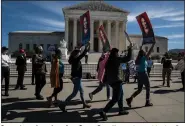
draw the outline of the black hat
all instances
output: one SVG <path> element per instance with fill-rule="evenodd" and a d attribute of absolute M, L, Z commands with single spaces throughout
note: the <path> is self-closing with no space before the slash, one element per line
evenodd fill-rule
<path fill-rule="evenodd" d="M 119 49 L 115 48 L 112 48 L 111 52 L 119 52 Z"/>
<path fill-rule="evenodd" d="M 3 45 L 2 50 L 6 51 L 4 50 L 8 50 L 8 48 L 4 46 Z"/>

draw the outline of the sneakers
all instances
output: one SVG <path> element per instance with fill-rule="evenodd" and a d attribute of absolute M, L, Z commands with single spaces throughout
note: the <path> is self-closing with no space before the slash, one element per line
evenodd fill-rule
<path fill-rule="evenodd" d="M 89 97 L 92 102 L 93 97 L 92 93 L 89 93 Z"/>
<path fill-rule="evenodd" d="M 146 102 L 145 107 L 153 106 L 153 105 L 149 100 L 147 101 Z"/>
<path fill-rule="evenodd" d="M 128 115 L 130 113 L 128 111 L 124 110 L 123 111 L 119 111 L 119 115 Z"/>
<path fill-rule="evenodd" d="M 103 119 L 103 121 L 107 121 L 108 119 L 105 112 L 103 112 L 103 111 L 99 113 L 100 115 Z"/>
<path fill-rule="evenodd" d="M 92 105 L 84 104 L 83 106 L 83 110 L 85 108 L 90 108 L 91 106 Z"/>
<path fill-rule="evenodd" d="M 131 98 L 127 98 L 126 101 L 128 106 L 131 108 L 131 104 L 132 100 Z"/>
<path fill-rule="evenodd" d="M 107 102 L 108 101 L 112 100 L 112 97 L 108 97 L 110 98 L 107 98 Z"/>
<path fill-rule="evenodd" d="M 48 102 L 48 107 L 50 108 L 52 104 L 52 99 L 49 97 L 46 98 Z"/>
<path fill-rule="evenodd" d="M 43 96 L 39 95 L 37 95 L 36 98 L 38 100 L 43 100 L 44 99 Z"/>
<path fill-rule="evenodd" d="M 27 90 L 27 88 L 23 87 L 21 87 L 20 90 Z"/>
<path fill-rule="evenodd" d="M 65 105 L 62 103 L 61 103 L 57 106 L 59 107 L 61 111 L 66 112 L 68 111 L 65 109 Z"/>

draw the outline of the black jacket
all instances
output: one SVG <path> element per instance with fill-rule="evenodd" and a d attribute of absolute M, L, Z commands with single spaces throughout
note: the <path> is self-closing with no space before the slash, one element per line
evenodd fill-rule
<path fill-rule="evenodd" d="M 80 56 L 77 57 L 69 60 L 72 60 L 70 61 L 71 63 L 71 74 L 72 78 L 79 77 L 77 78 L 82 78 L 82 68 L 81 59 L 86 55 L 87 51 L 86 48 L 81 55 L 80 53 Z"/>
<path fill-rule="evenodd" d="M 19 55 L 16 60 L 16 63 L 15 63 L 17 66 L 17 71 L 23 71 L 23 72 L 27 70 L 26 65 L 27 65 L 26 61 L 26 57 L 23 55 Z"/>
<path fill-rule="evenodd" d="M 172 68 L 173 70 L 173 66 L 171 61 L 173 61 L 169 58 L 163 57 L 161 61 L 161 64 L 163 64 L 163 68 Z"/>
<path fill-rule="evenodd" d="M 106 81 L 105 83 L 107 82 L 111 85 L 117 82 L 122 82 L 120 78 L 119 77 L 119 73 L 120 63 L 125 63 L 131 60 L 132 51 L 131 48 L 127 50 L 129 51 L 128 52 L 127 56 L 123 57 L 116 57 L 113 61 L 109 62 L 109 58 L 108 60 L 105 68 L 105 74 L 104 81 Z"/>

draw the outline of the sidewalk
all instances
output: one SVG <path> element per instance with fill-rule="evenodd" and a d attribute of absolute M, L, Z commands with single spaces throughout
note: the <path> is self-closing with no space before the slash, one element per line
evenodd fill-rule
<path fill-rule="evenodd" d="M 28 90 L 13 90 L 16 82 L 16 78 L 12 77 L 10 80 L 11 85 L 10 88 L 10 96 L 6 97 L 2 96 L 2 122 L 12 122 L 37 123 L 41 122 L 46 123 L 53 122 L 60 123 L 64 122 L 68 123 L 79 122 L 79 123 L 86 122 L 102 122 L 99 117 L 98 112 L 107 104 L 106 97 L 106 90 L 104 87 L 103 91 L 96 95 L 95 95 L 93 100 L 90 104 L 92 105 L 91 109 L 82 109 L 82 103 L 81 105 L 79 94 L 74 98 L 74 102 L 67 106 L 68 113 L 62 113 L 58 107 L 47 108 L 46 100 L 41 101 L 35 100 L 34 94 L 35 86 L 30 84 L 31 78 L 25 78 L 24 82 Z M 162 82 L 160 77 L 150 77 L 151 83 L 151 98 L 154 105 L 153 107 L 143 107 L 145 104 L 145 88 L 140 95 L 134 99 L 131 110 L 126 104 L 125 99 L 133 93 L 137 87 L 137 83 L 124 84 L 124 107 L 130 112 L 129 115 L 118 116 L 118 108 L 117 103 L 111 110 L 107 115 L 108 117 L 108 122 L 184 122 L 184 92 L 177 90 L 182 87 L 181 80 L 177 77 L 172 78 L 171 88 L 161 86 Z M 92 81 L 84 80 L 82 81 L 84 89 L 85 99 L 89 101 L 88 93 L 95 89 L 98 85 L 97 81 L 91 80 Z M 64 80 L 64 86 L 63 90 L 58 97 L 60 100 L 64 100 L 72 91 L 73 85 L 70 80 Z M 47 84 L 44 88 L 42 94 L 45 97 L 49 96 L 53 89 L 50 88 L 49 79 L 47 77 Z M 133 80 L 130 81 L 133 82 Z"/>

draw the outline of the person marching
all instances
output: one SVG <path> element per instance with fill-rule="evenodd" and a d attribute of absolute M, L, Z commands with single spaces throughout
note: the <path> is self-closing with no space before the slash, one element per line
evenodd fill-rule
<path fill-rule="evenodd" d="M 11 63 L 10 57 L 7 55 L 8 49 L 9 48 L 4 47 L 3 46 L 1 50 L 2 54 L 2 58 L 0 59 L 2 59 L 1 70 L 1 82 L 2 84 L 4 78 L 5 80 L 5 92 L 4 96 L 9 96 L 8 90 L 9 92 L 9 87 L 10 73 L 10 68 L 9 64 Z"/>
<path fill-rule="evenodd" d="M 38 46 L 37 49 L 36 53 L 37 51 L 37 53 L 33 62 L 35 67 L 35 79 L 36 83 L 35 90 L 35 95 L 37 100 L 42 100 L 44 99 L 43 96 L 40 95 L 40 93 L 42 89 L 46 83 L 46 71 L 47 73 L 46 64 L 46 60 L 43 56 L 42 54 L 43 50 L 42 46 Z"/>
<path fill-rule="evenodd" d="M 119 115 L 125 115 L 129 113 L 123 108 L 123 92 L 122 81 L 119 77 L 119 73 L 120 63 L 125 63 L 129 61 L 130 61 L 131 57 L 132 47 L 132 43 L 130 43 L 130 45 L 128 49 L 128 53 L 126 57 L 119 57 L 118 52 L 120 51 L 116 48 L 112 48 L 112 51 L 111 49 L 110 54 L 105 67 L 105 72 L 104 83 L 109 83 L 113 90 L 113 95 L 112 100 L 110 100 L 103 110 L 99 113 L 102 118 L 106 121 L 107 119 L 106 113 L 118 102 L 119 110 Z"/>
<path fill-rule="evenodd" d="M 17 82 L 15 89 L 16 90 L 20 87 L 21 90 L 26 90 L 25 86 L 23 84 L 25 71 L 27 71 L 27 70 L 26 55 L 24 50 L 22 49 L 20 49 L 19 52 L 20 53 L 17 58 L 16 61 L 16 63 L 15 63 L 17 66 L 18 75 Z"/>
<path fill-rule="evenodd" d="M 60 102 L 59 107 L 63 112 L 67 112 L 65 108 L 66 108 L 66 104 L 67 106 L 69 102 L 77 95 L 78 91 L 80 92 L 80 96 L 83 103 L 83 108 L 90 108 L 91 106 L 87 104 L 85 100 L 84 99 L 84 93 L 81 81 L 82 75 L 82 67 L 81 60 L 85 55 L 87 52 L 89 47 L 89 43 L 85 46 L 85 50 L 81 53 L 83 54 L 80 54 L 80 50 L 79 49 L 75 49 L 71 54 L 68 61 L 71 66 L 71 74 L 72 78 L 71 79 L 74 85 L 73 90 L 73 92 L 69 95 L 65 101 L 65 103 Z"/>
<path fill-rule="evenodd" d="M 126 99 L 128 106 L 131 107 L 131 103 L 133 99 L 134 98 L 139 94 L 141 93 L 143 87 L 143 83 L 145 85 L 146 89 L 146 102 L 145 106 L 153 106 L 153 105 L 150 101 L 150 83 L 149 78 L 147 72 L 147 59 L 151 53 L 155 44 L 155 42 L 151 47 L 148 53 L 146 54 L 142 49 L 142 47 L 141 47 L 137 57 L 136 59 L 136 63 L 138 66 L 139 67 L 138 72 L 138 87 L 137 91 L 132 94 L 131 97 Z"/>
<path fill-rule="evenodd" d="M 96 93 L 100 92 L 103 88 L 105 85 L 107 89 L 107 100 L 111 100 L 110 93 L 110 86 L 108 84 L 104 84 L 100 82 L 99 81 L 99 85 L 93 92 L 89 93 L 90 100 L 92 101 L 93 97 L 93 95 L 98 94 Z M 100 66 L 99 66 L 101 61 L 105 58 L 104 54 L 106 53 L 102 53 L 101 57 L 99 59 L 97 66 L 97 73 L 98 71 Z"/>
<path fill-rule="evenodd" d="M 184 60 L 184 53 L 179 53 L 178 57 L 179 59 L 179 60 L 176 66 L 175 65 L 175 70 L 180 70 L 181 74 L 181 77 L 183 88 L 181 88 L 184 92 L 184 73 L 185 69 L 184 64 L 185 66 L 184 62 L 185 58 Z"/>
<path fill-rule="evenodd" d="M 51 87 L 55 87 L 54 88 L 52 95 L 48 97 L 47 98 L 49 104 L 48 108 L 49 107 L 52 105 L 52 98 L 55 97 L 54 105 L 56 102 L 57 104 L 57 96 L 60 91 L 62 91 L 63 87 L 63 80 L 62 78 L 64 74 L 64 64 L 62 62 L 62 53 L 60 49 L 56 49 L 55 51 L 55 55 L 52 60 L 51 65 L 50 79 L 51 81 Z"/>

